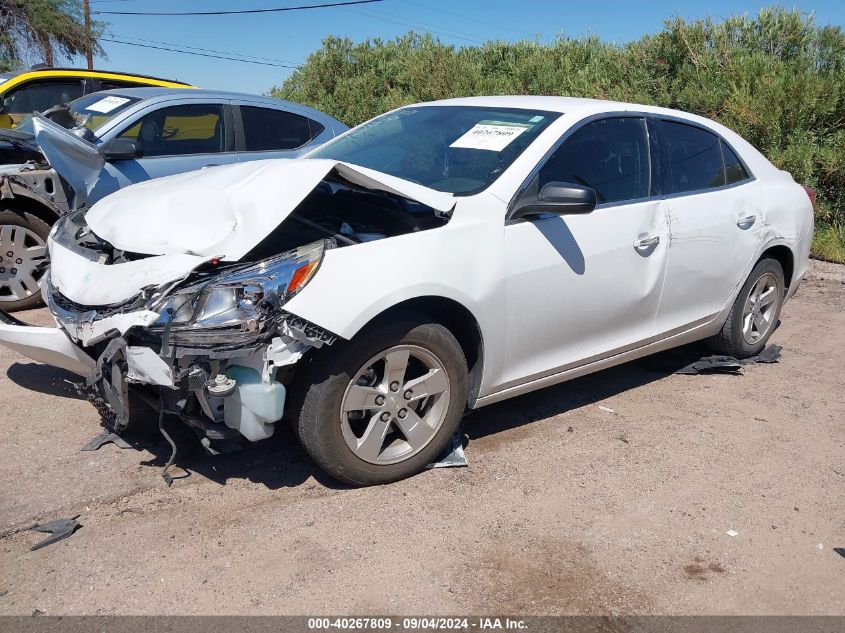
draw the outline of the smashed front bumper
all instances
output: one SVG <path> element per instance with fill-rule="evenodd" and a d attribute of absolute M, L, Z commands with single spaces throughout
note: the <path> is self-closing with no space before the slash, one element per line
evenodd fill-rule
<path fill-rule="evenodd" d="M 270 329 L 252 334 L 244 346 L 233 343 L 239 333 L 219 331 L 207 337 L 208 347 L 196 347 L 202 340 L 180 338 L 176 332 L 148 327 L 159 315 L 146 309 L 102 315 L 94 310 L 73 310 L 56 292 L 45 292 L 45 297 L 59 327 L 38 327 L 25 324 L 0 311 L 0 344 L 37 361 L 71 371 L 82 377 L 82 391 L 118 433 L 128 428 L 133 414 L 132 400 L 141 398 L 158 410 L 177 415 L 206 440 L 228 439 L 239 434 L 254 442 L 274 434 L 274 424 L 283 418 L 293 366 L 310 349 L 334 342 L 335 336 L 289 313 L 280 312 Z"/>

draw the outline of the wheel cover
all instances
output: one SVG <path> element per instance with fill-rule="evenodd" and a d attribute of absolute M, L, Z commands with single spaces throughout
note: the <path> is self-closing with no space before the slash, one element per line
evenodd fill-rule
<path fill-rule="evenodd" d="M 48 261 L 45 241 L 32 230 L 18 225 L 1 225 L 0 230 L 0 302 L 12 302 L 24 300 L 40 292 L 38 282 L 46 269 Z"/>
<path fill-rule="evenodd" d="M 743 311 L 742 324 L 742 334 L 746 343 L 754 345 L 767 335 L 773 327 L 780 303 L 781 294 L 778 281 L 774 274 L 767 272 L 762 275 L 752 286 L 746 299 Z"/>
<path fill-rule="evenodd" d="M 450 397 L 450 380 L 442 362 L 428 350 L 415 345 L 399 345 L 390 348 L 368 360 L 355 374 L 346 389 L 341 404 L 340 419 L 344 440 L 357 457 L 369 463 L 383 465 L 401 462 L 418 453 L 427 446 L 439 431 L 447 415 Z"/>

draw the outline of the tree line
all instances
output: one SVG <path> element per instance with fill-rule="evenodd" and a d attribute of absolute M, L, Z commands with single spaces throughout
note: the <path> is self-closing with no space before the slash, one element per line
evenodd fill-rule
<path fill-rule="evenodd" d="M 509 94 L 569 95 L 659 105 L 692 112 L 717 120 L 743 135 L 779 167 L 790 171 L 798 182 L 815 187 L 818 193 L 817 230 L 814 253 L 845 262 L 845 65 L 845 35 L 839 26 L 818 26 L 813 15 L 776 7 L 764 9 L 754 16 L 738 15 L 720 21 L 668 19 L 660 32 L 623 44 L 605 42 L 595 35 L 580 38 L 558 37 L 553 43 L 492 41 L 480 46 L 454 47 L 428 35 L 410 33 L 392 40 L 372 39 L 356 43 L 347 38 L 329 37 L 285 82 L 271 90 L 271 95 L 310 105 L 353 126 L 384 111 L 411 103 L 458 96 Z"/>

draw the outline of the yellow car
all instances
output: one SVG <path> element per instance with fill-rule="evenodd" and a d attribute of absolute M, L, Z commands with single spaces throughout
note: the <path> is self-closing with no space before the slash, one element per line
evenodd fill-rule
<path fill-rule="evenodd" d="M 60 104 L 67 103 L 89 93 L 112 89 L 151 86 L 174 88 L 193 88 L 188 84 L 173 80 L 169 80 L 136 74 L 95 70 L 56 68 L 40 65 L 27 70 L 8 73 L 0 73 L 0 127 L 11 128 L 35 111 L 42 112 Z"/>

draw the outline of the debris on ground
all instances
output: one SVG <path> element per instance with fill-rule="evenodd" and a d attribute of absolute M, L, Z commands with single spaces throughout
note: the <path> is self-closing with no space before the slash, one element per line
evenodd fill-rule
<path fill-rule="evenodd" d="M 115 433 L 105 430 L 95 436 L 80 449 L 82 451 L 95 451 L 107 443 L 112 443 L 122 449 L 132 448 L 132 445 Z"/>
<path fill-rule="evenodd" d="M 36 550 L 68 537 L 76 531 L 81 525 L 78 521 L 79 515 L 69 518 L 55 520 L 50 522 L 34 526 L 32 530 L 45 533 L 50 533 L 50 536 L 31 547 L 30 551 Z"/>
<path fill-rule="evenodd" d="M 427 465 L 426 469 L 454 467 L 464 467 L 468 466 L 468 461 L 465 454 L 463 444 L 464 435 L 460 431 L 455 434 L 438 460 Z"/>
<path fill-rule="evenodd" d="M 723 373 L 741 375 L 745 365 L 762 363 L 763 364 L 778 363 L 782 347 L 777 345 L 769 345 L 756 355 L 745 359 L 737 359 L 731 356 L 719 355 L 706 356 L 675 371 L 676 374 L 693 375 L 708 373 Z"/>
<path fill-rule="evenodd" d="M 611 413 L 615 413 L 615 410 L 609 407 L 603 406 L 604 405 L 599 405 L 599 409 L 603 411 Z"/>
<path fill-rule="evenodd" d="M 735 530 L 732 529 L 725 532 L 729 536 L 734 537 L 738 536 L 738 534 L 740 533 Z"/>

